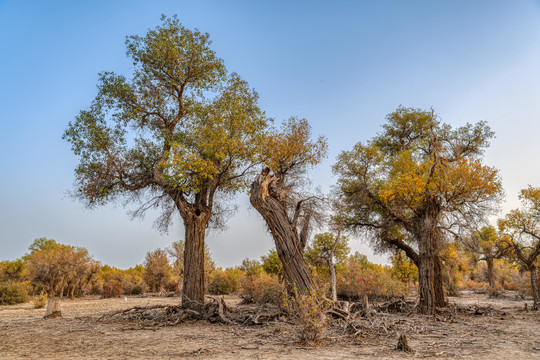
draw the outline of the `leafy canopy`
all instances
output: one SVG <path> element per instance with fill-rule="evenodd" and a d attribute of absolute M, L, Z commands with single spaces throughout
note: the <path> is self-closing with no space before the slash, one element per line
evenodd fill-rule
<path fill-rule="evenodd" d="M 98 94 L 88 109 L 81 111 L 74 121 L 70 122 L 63 136 L 71 145 L 80 162 L 75 171 L 77 195 L 91 204 L 102 204 L 124 195 L 130 195 L 129 201 L 144 195 L 151 199 L 139 209 L 143 211 L 152 206 L 162 205 L 165 210 L 161 225 L 167 225 L 173 208 L 177 207 L 184 218 L 193 207 L 211 216 L 216 192 L 232 193 L 247 185 L 242 178 L 260 158 L 261 134 L 267 128 L 267 120 L 257 104 L 258 96 L 236 73 L 228 74 L 223 62 L 211 48 L 208 34 L 185 28 L 176 17 L 168 18 L 163 16 L 161 25 L 148 31 L 145 36 L 130 36 L 126 38 L 127 55 L 132 59 L 133 69 L 131 76 L 119 75 L 113 72 L 104 72 L 99 75 Z"/>
<path fill-rule="evenodd" d="M 431 216 L 440 229 L 451 231 L 467 222 L 484 216 L 486 211 L 491 209 L 502 193 L 502 186 L 497 169 L 484 165 L 482 161 L 483 152 L 494 134 L 484 122 L 455 128 L 441 122 L 434 112 L 411 108 L 400 107 L 387 116 L 381 133 L 366 144 L 357 143 L 351 151 L 342 152 L 332 170 L 339 176 L 337 190 L 341 206 L 337 220 L 352 228 L 368 228 L 378 230 L 380 236 L 387 240 L 383 245 L 393 245 L 414 240 L 417 227 L 423 217 Z"/>

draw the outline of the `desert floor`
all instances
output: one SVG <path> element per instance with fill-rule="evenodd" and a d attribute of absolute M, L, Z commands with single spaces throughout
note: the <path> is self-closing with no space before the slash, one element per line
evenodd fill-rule
<path fill-rule="evenodd" d="M 101 299 L 94 297 L 61 301 L 62 318 L 43 320 L 45 309 L 34 309 L 31 303 L 9 306 L 0 306 L 0 359 L 171 359 L 186 358 L 209 359 L 310 359 L 453 358 L 478 359 L 540 359 L 540 311 L 525 311 L 525 303 L 532 305 L 530 301 L 516 300 L 511 292 L 492 300 L 485 294 L 464 292 L 458 297 L 451 297 L 449 307 L 435 316 L 424 316 L 409 312 L 392 313 L 380 311 L 355 326 L 354 331 L 342 320 L 335 320 L 318 344 L 307 346 L 296 341 L 294 325 L 281 321 L 273 321 L 259 326 L 227 325 L 205 321 L 183 321 L 173 326 L 144 326 L 132 321 L 100 321 L 103 314 L 132 307 L 179 303 L 179 297 L 136 297 Z M 395 350 L 398 334 L 405 334 L 414 352 L 410 353 Z M 239 302 L 239 298 L 225 297 L 228 306 L 235 307 Z"/>

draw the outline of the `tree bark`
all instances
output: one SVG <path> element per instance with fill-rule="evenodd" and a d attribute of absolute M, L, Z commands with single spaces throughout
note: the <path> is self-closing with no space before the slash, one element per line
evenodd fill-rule
<path fill-rule="evenodd" d="M 415 236 L 417 238 L 419 253 L 419 262 L 418 266 L 419 274 L 419 291 L 420 299 L 419 306 L 421 314 L 434 314 L 436 307 L 440 302 L 443 307 L 445 303 L 442 281 L 442 271 L 440 261 L 438 255 L 440 235 L 436 220 L 439 210 L 436 203 L 431 203 L 426 206 L 423 216 L 416 225 Z"/>
<path fill-rule="evenodd" d="M 187 214 L 183 219 L 185 230 L 184 270 L 182 294 L 182 305 L 184 308 L 196 310 L 204 304 L 205 296 L 205 285 L 204 254 L 205 232 L 208 219 L 207 215 L 198 211 L 194 211 Z"/>
<path fill-rule="evenodd" d="M 434 281 L 435 303 L 435 307 L 443 307 L 447 306 L 447 301 L 445 296 L 445 292 L 443 282 L 442 269 L 442 265 L 440 257 L 436 255 L 434 263 Z"/>
<path fill-rule="evenodd" d="M 536 310 L 540 309 L 540 291 L 538 283 L 537 272 L 537 267 L 533 265 L 529 267 L 529 268 L 531 283 L 533 299 L 533 308 Z"/>
<path fill-rule="evenodd" d="M 495 285 L 494 266 L 494 259 L 491 257 L 486 257 L 487 269 L 487 271 L 489 286 L 491 289 L 495 289 Z"/>
<path fill-rule="evenodd" d="M 261 174 L 256 177 L 252 185 L 250 195 L 250 202 L 254 207 L 263 217 L 273 237 L 278 255 L 283 265 L 283 275 L 289 292 L 310 293 L 315 289 L 315 286 L 310 273 L 305 262 L 297 230 L 293 226 L 288 216 L 286 209 L 285 200 L 287 195 L 280 185 L 277 177 L 269 174 L 269 170 L 265 169 Z"/>

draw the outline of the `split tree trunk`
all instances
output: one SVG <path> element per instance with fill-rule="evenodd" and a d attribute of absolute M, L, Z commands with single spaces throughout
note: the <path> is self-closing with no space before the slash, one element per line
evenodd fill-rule
<path fill-rule="evenodd" d="M 277 177 L 269 174 L 269 170 L 265 169 L 261 174 L 256 177 L 252 185 L 250 195 L 250 202 L 254 207 L 263 217 L 273 237 L 278 255 L 283 265 L 283 275 L 289 292 L 310 293 L 316 289 L 310 273 L 303 257 L 303 254 L 297 230 L 290 220 L 286 210 L 285 200 L 287 195 L 280 185 Z"/>
<path fill-rule="evenodd" d="M 208 218 L 207 214 L 195 211 L 190 213 L 184 218 L 185 236 L 184 265 L 182 296 L 182 307 L 195 310 L 199 308 L 204 304 L 205 296 L 205 284 L 204 255 L 205 233 Z"/>

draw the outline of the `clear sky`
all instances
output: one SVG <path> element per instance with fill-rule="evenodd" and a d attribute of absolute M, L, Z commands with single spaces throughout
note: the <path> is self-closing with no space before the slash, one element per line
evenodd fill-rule
<path fill-rule="evenodd" d="M 217 56 L 223 58 L 229 70 L 237 72 L 259 92 L 261 106 L 270 117 L 280 120 L 293 115 L 308 118 L 315 134 L 324 134 L 329 140 L 329 158 L 312 173 L 314 184 L 327 190 L 335 181 L 330 169 L 338 153 L 376 135 L 386 115 L 401 104 L 408 107 L 434 108 L 444 121 L 455 126 L 486 120 L 497 134 L 484 161 L 500 169 L 507 196 L 503 211 L 518 206 L 517 192 L 529 184 L 540 186 L 540 167 L 537 157 L 540 151 L 540 2 L 527 0 L 443 1 L 182 1 L 46 1 L 0 0 L 0 260 L 20 258 L 35 238 L 44 236 L 68 244 L 86 247 L 95 258 L 110 265 L 126 268 L 142 262 L 147 251 L 166 246 L 184 236 L 180 218 L 168 234 L 161 234 L 151 227 L 156 214 L 149 213 L 144 220 L 131 221 L 122 204 L 106 206 L 91 211 L 65 195 L 72 187 L 77 159 L 61 136 L 68 122 L 89 105 L 96 93 L 97 73 L 106 70 L 129 75 L 131 65 L 125 55 L 125 35 L 142 34 L 159 23 L 160 14 L 177 15 L 185 26 L 210 33 Z M 228 231 L 208 234 L 207 242 L 218 266 L 238 265 L 244 257 L 257 258 L 274 246 L 257 211 L 250 210 L 247 195 L 242 194 L 236 199 L 240 209 L 229 222 Z M 384 262 L 386 257 L 376 257 L 360 239 L 352 239 L 351 248 L 367 254 L 373 261 Z"/>

